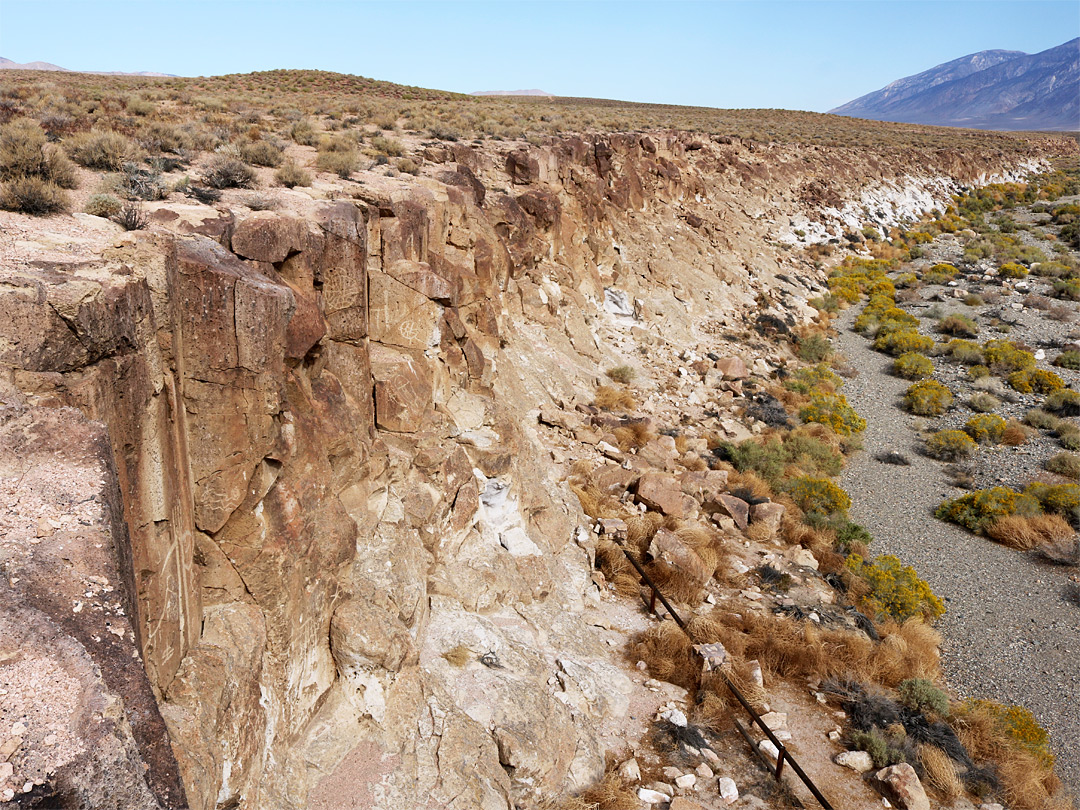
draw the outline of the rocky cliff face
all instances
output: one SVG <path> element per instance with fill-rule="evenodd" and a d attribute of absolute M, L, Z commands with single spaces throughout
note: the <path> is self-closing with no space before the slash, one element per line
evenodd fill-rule
<path fill-rule="evenodd" d="M 769 313 L 791 326 L 809 318 L 819 272 L 789 248 L 799 223 L 812 224 L 818 241 L 837 236 L 868 193 L 884 219 L 922 200 L 939 205 L 950 187 L 1025 168 L 1002 154 L 882 153 L 717 142 L 663 133 L 556 141 L 486 151 L 461 145 L 428 147 L 426 176 L 372 180 L 356 199 L 331 201 L 284 191 L 285 209 L 257 214 L 238 206 L 160 205 L 150 231 L 117 237 L 89 219 L 68 222 L 79 238 L 59 235 L 48 225 L 13 216 L 0 293 L 0 487 L 9 515 L 1 546 L 0 666 L 26 680 L 56 679 L 56 695 L 12 690 L 1 709 L 27 719 L 18 737 L 31 798 L 51 795 L 74 807 L 443 807 L 499 809 L 588 784 L 603 771 L 602 721 L 626 717 L 628 682 L 589 616 L 599 594 L 590 577 L 592 541 L 564 479 L 569 462 L 537 420 L 597 444 L 576 405 L 590 402 L 599 370 L 626 360 L 626 352 L 709 346 L 710 335 Z"/>

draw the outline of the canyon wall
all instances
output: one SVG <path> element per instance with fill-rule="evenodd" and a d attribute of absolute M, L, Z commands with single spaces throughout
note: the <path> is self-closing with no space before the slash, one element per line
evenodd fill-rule
<path fill-rule="evenodd" d="M 94 237 L 67 253 L 45 234 L 17 242 L 0 283 L 0 491 L 7 509 L 0 622 L 25 644 L 0 664 L 58 676 L 81 701 L 48 698 L 63 728 L 29 723 L 21 745 L 40 754 L 32 796 L 57 796 L 70 806 L 233 808 L 443 807 L 499 809 L 584 786 L 602 774 L 604 746 L 596 727 L 627 712 L 623 676 L 586 616 L 599 597 L 591 575 L 592 536 L 564 479 L 570 463 L 545 438 L 552 428 L 596 445 L 599 436 L 576 406 L 590 403 L 602 370 L 652 346 L 707 349 L 713 336 L 770 314 L 790 327 L 809 320 L 824 275 L 791 244 L 839 238 L 858 221 L 880 223 L 942 203 L 957 186 L 1023 173 L 1035 163 L 999 153 L 860 151 L 654 133 L 550 140 L 544 144 L 428 145 L 421 177 L 370 175 L 345 200 L 281 190 L 282 209 L 256 213 L 237 205 L 158 204 L 148 231 Z M 32 691 L 10 695 L 5 710 L 43 702 Z"/>

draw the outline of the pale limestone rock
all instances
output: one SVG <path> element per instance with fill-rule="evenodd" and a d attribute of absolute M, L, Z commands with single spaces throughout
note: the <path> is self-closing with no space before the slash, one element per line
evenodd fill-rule
<path fill-rule="evenodd" d="M 865 773 L 873 768 L 873 761 L 870 755 L 864 751 L 846 751 L 837 755 L 834 760 L 837 764 L 851 769 L 859 773 Z"/>
<path fill-rule="evenodd" d="M 670 797 L 665 793 L 649 788 L 642 787 L 637 790 L 637 795 L 640 800 L 648 804 L 660 804 L 667 803 Z"/>
<path fill-rule="evenodd" d="M 640 767 L 636 759 L 632 757 L 621 764 L 618 770 L 619 776 L 626 781 L 631 783 L 640 781 L 641 777 Z"/>
<path fill-rule="evenodd" d="M 785 742 L 791 739 L 791 734 L 787 726 L 787 714 L 780 712 L 769 712 L 761 716 L 762 722 L 767 726 L 780 741 Z"/>
<path fill-rule="evenodd" d="M 739 797 L 738 789 L 734 780 L 728 777 L 721 777 L 718 781 L 718 791 L 721 801 L 726 805 L 730 805 L 737 801 Z"/>

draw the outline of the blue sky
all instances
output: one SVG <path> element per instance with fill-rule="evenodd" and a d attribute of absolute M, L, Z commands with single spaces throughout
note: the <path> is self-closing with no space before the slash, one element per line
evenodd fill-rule
<path fill-rule="evenodd" d="M 769 2 L 765 1 L 545 2 L 351 2 L 341 0 L 0 0 L 0 55 L 19 62 L 42 60 L 73 69 L 150 70 L 186 75 L 208 75 L 280 68 L 317 68 L 454 91 L 539 88 L 555 94 L 734 108 L 759 107 L 824 111 L 899 78 L 981 49 L 1040 51 L 1080 35 L 1080 4 L 1074 0 L 1015 0 L 1011 2 L 870 0 Z"/>

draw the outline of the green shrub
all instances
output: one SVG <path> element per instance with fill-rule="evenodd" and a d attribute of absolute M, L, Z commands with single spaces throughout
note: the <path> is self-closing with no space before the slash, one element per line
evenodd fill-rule
<path fill-rule="evenodd" d="M 1057 417 L 1041 409 L 1032 409 L 1027 412 L 1023 420 L 1025 424 L 1038 429 L 1049 430 L 1055 430 L 1061 420 Z"/>
<path fill-rule="evenodd" d="M 826 478 L 801 477 L 796 480 L 790 492 L 791 497 L 799 508 L 805 512 L 827 516 L 836 514 L 843 515 L 851 505 L 850 497 L 844 490 Z"/>
<path fill-rule="evenodd" d="M 903 401 L 908 410 L 917 415 L 928 416 L 937 416 L 943 413 L 953 402 L 953 396 L 947 387 L 934 380 L 922 380 L 909 387 L 904 395 Z"/>
<path fill-rule="evenodd" d="M 986 362 L 997 374 L 1002 374 L 1033 369 L 1036 363 L 1034 355 L 1030 352 L 1021 349 L 1008 340 L 990 340 L 982 347 Z"/>
<path fill-rule="evenodd" d="M 254 165 L 275 168 L 281 165 L 283 158 L 283 150 L 268 141 L 260 139 L 243 144 L 240 148 L 240 156 L 246 162 Z"/>
<path fill-rule="evenodd" d="M 928 336 L 921 335 L 914 330 L 907 329 L 893 332 L 880 332 L 875 340 L 873 347 L 877 350 L 896 356 L 911 352 L 924 354 L 932 349 L 934 345 L 934 340 Z"/>
<path fill-rule="evenodd" d="M 310 173 L 291 161 L 286 161 L 275 173 L 275 179 L 278 184 L 284 187 L 291 188 L 299 186 L 308 187 L 312 185 L 312 177 Z"/>
<path fill-rule="evenodd" d="M 848 403 L 843 394 L 813 393 L 809 404 L 800 410 L 799 417 L 805 422 L 814 422 L 823 424 L 829 427 L 838 435 L 847 436 L 860 432 L 865 429 L 866 423 Z"/>
<path fill-rule="evenodd" d="M 932 375 L 934 369 L 931 360 L 924 355 L 913 352 L 908 352 L 901 355 L 893 362 L 892 369 L 893 373 L 900 377 L 913 380 L 918 380 L 926 378 Z"/>
<path fill-rule="evenodd" d="M 632 383 L 636 376 L 636 371 L 632 366 L 626 365 L 620 365 L 609 369 L 605 372 L 607 377 L 616 383 L 627 384 Z"/>
<path fill-rule="evenodd" d="M 830 294 L 836 299 L 852 304 L 858 302 L 863 294 L 859 283 L 855 280 L 850 278 L 836 277 L 830 277 L 827 282 L 830 290 Z"/>
<path fill-rule="evenodd" d="M 866 528 L 849 520 L 842 522 L 835 530 L 836 537 L 835 544 L 836 548 L 846 553 L 852 544 L 857 543 L 867 546 L 871 545 L 874 538 Z"/>
<path fill-rule="evenodd" d="M 1067 350 L 1058 355 L 1053 362 L 1054 366 L 1065 368 L 1072 370 L 1080 370 L 1080 351 L 1072 350 Z"/>
<path fill-rule="evenodd" d="M 1034 393 L 1049 394 L 1064 388 L 1064 383 L 1058 375 L 1053 372 L 1042 369 L 1033 369 L 1031 370 L 1017 371 L 1008 375 L 1007 381 L 1010 386 L 1021 393 Z"/>
<path fill-rule="evenodd" d="M 1053 428 L 1054 436 L 1061 437 L 1080 434 L 1080 426 L 1066 418 L 1056 420 Z"/>
<path fill-rule="evenodd" d="M 156 105 L 151 101 L 137 96 L 129 98 L 126 102 L 126 109 L 128 112 L 138 116 L 146 116 L 151 114 L 156 110 Z"/>
<path fill-rule="evenodd" d="M 11 181 L 23 178 L 36 177 L 59 188 L 71 189 L 78 187 L 74 166 L 59 148 L 47 142 L 46 134 L 36 122 L 20 117 L 0 127 L 0 180 Z"/>
<path fill-rule="evenodd" d="M 1073 279 L 1059 279 L 1054 281 L 1052 286 L 1054 295 L 1059 298 L 1072 301 L 1080 301 L 1080 281 Z"/>
<path fill-rule="evenodd" d="M 959 314 L 951 314 L 938 323 L 938 330 L 943 333 L 963 337 L 974 337 L 978 332 L 978 325 L 970 317 Z"/>
<path fill-rule="evenodd" d="M 923 282 L 930 285 L 943 285 L 954 279 L 959 271 L 955 266 L 945 263 L 939 263 L 932 266 L 922 277 Z"/>
<path fill-rule="evenodd" d="M 290 129 L 290 136 L 297 144 L 308 146 L 313 146 L 317 145 L 319 141 L 319 137 L 310 121 L 306 120 L 301 120 L 294 123 Z"/>
<path fill-rule="evenodd" d="M 850 741 L 852 749 L 866 752 L 870 755 L 875 768 L 883 768 L 907 762 L 907 755 L 902 745 L 894 745 L 886 733 L 876 728 L 867 731 L 853 730 L 850 735 Z"/>
<path fill-rule="evenodd" d="M 989 412 L 971 417 L 964 425 L 964 431 L 975 441 L 979 443 L 1000 443 L 1006 428 L 1006 420 L 1000 416 Z"/>
<path fill-rule="evenodd" d="M 839 300 L 829 292 L 828 294 L 810 299 L 808 304 L 821 312 L 831 313 L 835 313 L 839 311 Z"/>
<path fill-rule="evenodd" d="M 94 194 L 88 200 L 84 209 L 85 213 L 105 218 L 109 218 L 118 214 L 122 207 L 122 203 L 118 198 L 111 194 Z"/>
<path fill-rule="evenodd" d="M 1067 389 L 1052 392 L 1043 402 L 1042 409 L 1059 416 L 1068 417 L 1080 415 L 1080 392 Z"/>
<path fill-rule="evenodd" d="M 844 380 L 823 362 L 815 365 L 801 368 L 783 382 L 786 389 L 806 395 L 816 392 L 832 392 L 844 385 Z"/>
<path fill-rule="evenodd" d="M 72 159 L 84 167 L 104 171 L 119 171 L 124 164 L 137 156 L 138 150 L 132 141 L 122 134 L 111 130 L 92 130 L 88 132 L 78 133 L 64 140 L 63 146 Z"/>
<path fill-rule="evenodd" d="M 45 133 L 37 123 L 21 117 L 0 126 L 0 177 L 5 183 L 0 193 L 0 208 L 32 215 L 47 215 L 67 211 L 69 203 L 63 189 L 76 188 L 77 182 L 74 166 L 59 148 L 47 142 Z"/>
<path fill-rule="evenodd" d="M 969 377 L 973 380 L 977 380 L 989 377 L 991 373 L 988 367 L 980 364 L 970 366 L 967 372 Z"/>
<path fill-rule="evenodd" d="M 1067 434 L 1059 435 L 1058 439 L 1060 446 L 1069 451 L 1080 451 L 1080 433 L 1071 433 Z"/>
<path fill-rule="evenodd" d="M 765 440 L 749 439 L 736 445 L 728 443 L 723 446 L 723 455 L 740 472 L 752 471 L 776 488 L 781 487 L 784 478 L 794 470 L 807 474 L 826 476 L 835 476 L 841 471 L 843 464 L 843 455 L 828 443 L 795 429 L 782 435 L 773 435 Z"/>
<path fill-rule="evenodd" d="M 402 144 L 396 140 L 379 135 L 372 138 L 370 142 L 372 147 L 380 153 L 390 157 L 399 157 L 404 155 L 404 148 Z"/>
<path fill-rule="evenodd" d="M 946 461 L 957 461 L 969 457 L 974 454 L 977 448 L 976 444 L 968 434 L 960 430 L 946 430 L 935 433 L 926 440 L 926 452 L 934 458 Z"/>
<path fill-rule="evenodd" d="M 972 395 L 966 403 L 974 410 L 981 413 L 988 413 L 993 411 L 1002 404 L 996 397 L 989 393 L 985 392 L 980 392 Z"/>
<path fill-rule="evenodd" d="M 9 180 L 0 189 L 0 208 L 31 215 L 40 216 L 65 212 L 68 208 L 69 204 L 67 195 L 59 186 L 38 176 L 25 176 Z"/>
<path fill-rule="evenodd" d="M 872 563 L 864 561 L 860 555 L 854 554 L 847 558 L 846 565 L 854 573 L 865 581 L 871 590 L 866 600 L 869 607 L 880 617 L 889 616 L 900 622 L 919 616 L 931 621 L 940 617 L 945 611 L 943 603 L 932 591 L 927 583 L 919 577 L 912 567 L 903 565 L 894 555 L 878 556 Z"/>
<path fill-rule="evenodd" d="M 1033 482 L 1025 488 L 1024 495 L 1034 498 L 1046 512 L 1064 515 L 1072 515 L 1080 506 L 1080 486 L 1073 484 L 1063 484 L 1053 485 L 1040 482 Z"/>
<path fill-rule="evenodd" d="M 1080 479 L 1080 456 L 1074 453 L 1064 452 L 1054 455 L 1046 461 L 1045 466 L 1048 471 L 1070 478 L 1076 479 Z"/>
<path fill-rule="evenodd" d="M 986 360 L 982 347 L 977 343 L 972 341 L 961 339 L 953 339 L 947 345 L 947 350 L 951 357 L 958 362 L 965 365 L 974 365 L 983 364 Z"/>
<path fill-rule="evenodd" d="M 947 693 L 935 686 L 932 681 L 922 678 L 913 678 L 902 681 L 897 689 L 902 704 L 912 710 L 924 713 L 932 713 L 942 717 L 948 717 L 950 713 Z"/>
<path fill-rule="evenodd" d="M 358 170 L 360 162 L 360 154 L 356 151 L 320 151 L 316 160 L 316 169 L 336 174 L 343 179 L 348 179 L 351 174 Z"/>
<path fill-rule="evenodd" d="M 254 170 L 241 159 L 225 155 L 215 155 L 208 163 L 204 173 L 204 182 L 209 186 L 216 189 L 239 188 L 252 188 L 256 183 L 256 176 Z"/>
<path fill-rule="evenodd" d="M 1027 494 L 1019 493 L 1007 487 L 999 486 L 983 490 L 977 490 L 943 502 L 935 511 L 935 516 L 939 519 L 958 524 L 973 532 L 980 533 L 999 519 L 1010 515 L 1033 516 L 1039 514 L 1040 508 L 1037 499 Z"/>
<path fill-rule="evenodd" d="M 898 288 L 909 288 L 916 287 L 919 282 L 917 275 L 914 273 L 909 272 L 898 275 L 894 280 L 894 286 Z"/>
<path fill-rule="evenodd" d="M 1025 278 L 1028 274 L 1028 269 L 1021 265 L 1014 262 L 1010 262 L 1001 266 L 999 270 L 999 277 L 1009 279 L 1020 279 Z"/>
<path fill-rule="evenodd" d="M 833 352 L 832 344 L 827 338 L 819 334 L 814 334 L 797 340 L 797 357 L 806 362 L 819 363 L 829 358 Z"/>

